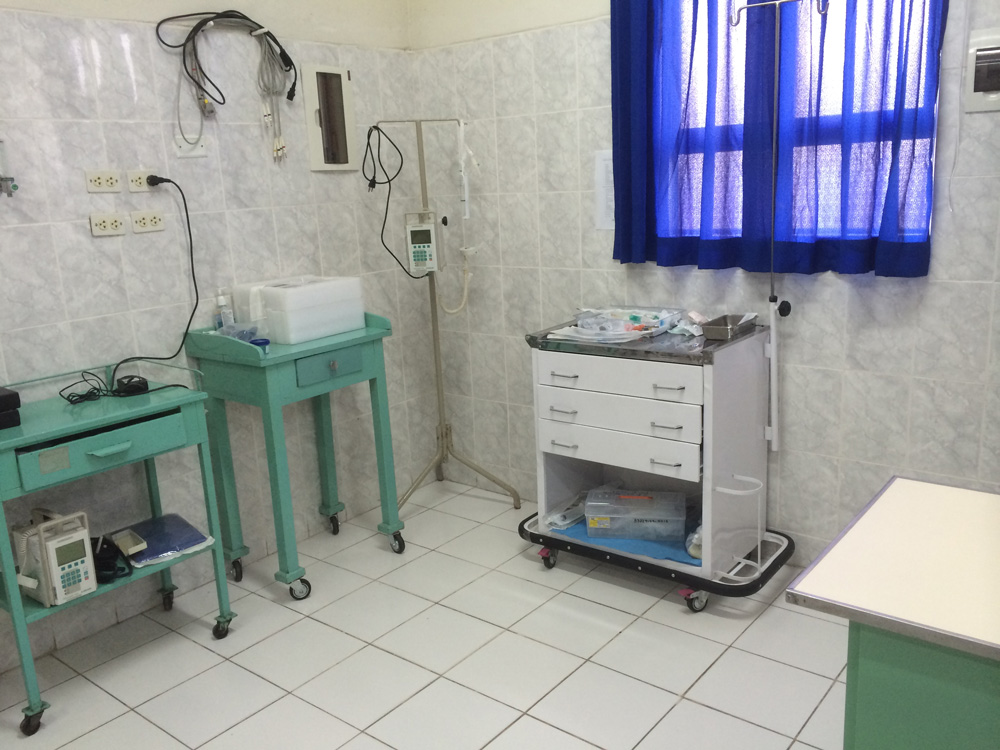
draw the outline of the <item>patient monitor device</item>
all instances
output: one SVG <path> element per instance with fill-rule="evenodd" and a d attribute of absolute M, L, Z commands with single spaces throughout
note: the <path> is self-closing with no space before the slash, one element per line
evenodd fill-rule
<path fill-rule="evenodd" d="M 33 512 L 31 525 L 13 528 L 12 534 L 19 572 L 18 581 L 23 592 L 47 607 L 59 605 L 96 590 L 97 584 L 86 513 L 80 512 L 64 516 L 36 508 Z"/>

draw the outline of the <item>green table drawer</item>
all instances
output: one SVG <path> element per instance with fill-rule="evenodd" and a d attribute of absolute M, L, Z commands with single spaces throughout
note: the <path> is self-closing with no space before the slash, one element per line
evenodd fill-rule
<path fill-rule="evenodd" d="M 144 459 L 186 445 L 187 441 L 183 415 L 174 413 L 111 430 L 31 450 L 18 451 L 17 460 L 22 489 L 29 491 L 53 485 Z"/>
<path fill-rule="evenodd" d="M 361 347 L 352 347 L 302 358 L 295 361 L 296 381 L 299 387 L 311 386 L 340 376 L 360 371 L 363 365 Z"/>

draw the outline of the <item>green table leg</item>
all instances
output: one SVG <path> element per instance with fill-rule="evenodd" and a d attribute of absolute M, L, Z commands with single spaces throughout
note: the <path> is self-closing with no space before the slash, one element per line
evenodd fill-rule
<path fill-rule="evenodd" d="M 19 654 L 28 703 L 23 710 L 27 721 L 36 716 L 40 717 L 41 713 L 50 706 L 41 699 L 20 591 L 15 572 L 15 563 L 8 536 L 7 540 L 0 541 L 0 565 L 2 565 L 2 577 L 5 595 L 12 621 L 16 646 Z M 5 533 L 8 528 L 2 502 L 0 502 L 0 527 Z"/>
<path fill-rule="evenodd" d="M 154 458 L 144 460 L 144 464 L 148 494 L 151 512 L 154 517 L 159 517 L 163 515 L 156 468 Z M 169 567 L 160 572 L 161 585 L 160 593 L 163 598 L 165 608 L 169 608 L 172 603 L 172 595 L 177 587 L 173 583 Z"/>
<path fill-rule="evenodd" d="M 398 498 L 395 480 L 393 454 L 384 363 L 382 348 L 378 347 L 376 351 L 377 376 L 369 380 L 369 384 L 372 407 L 377 466 L 379 475 L 380 495 L 383 522 L 378 525 L 378 530 L 384 534 L 391 535 L 405 527 L 398 517 Z"/>
<path fill-rule="evenodd" d="M 224 550 L 220 539 L 216 538 L 212 547 L 212 555 L 219 610 L 219 614 L 216 618 L 217 624 L 213 632 L 218 637 L 224 637 L 228 632 L 229 623 L 236 615 L 231 611 L 226 578 Z M 209 442 L 198 443 L 198 449 L 209 532 L 219 529 L 219 517 L 213 479 L 213 470 L 211 460 Z"/>
<path fill-rule="evenodd" d="M 345 505 L 339 501 L 333 438 L 333 427 L 329 392 L 312 399 L 315 424 L 316 442 L 322 499 L 319 510 L 320 514 L 330 518 L 335 533 L 340 524 L 333 517 L 345 509 Z"/>
<path fill-rule="evenodd" d="M 848 670 L 845 715 L 845 750 L 940 750 L 945 747 L 966 750 L 993 750 L 1000 747 L 1000 662 L 980 657 L 851 621 L 849 628 Z"/>
<path fill-rule="evenodd" d="M 268 405 L 262 408 L 262 412 L 273 514 L 275 527 L 279 568 L 274 576 L 276 580 L 288 584 L 302 578 L 305 571 L 298 564 L 291 490 L 286 449 L 286 439 L 281 404 L 270 401 Z"/>
<path fill-rule="evenodd" d="M 211 436 L 210 450 L 214 471 L 215 494 L 220 505 L 220 525 L 222 546 L 227 560 L 237 560 L 250 552 L 244 544 L 240 517 L 228 424 L 226 416 L 226 402 L 222 399 L 209 396 L 206 402 L 206 413 L 209 432 Z"/>

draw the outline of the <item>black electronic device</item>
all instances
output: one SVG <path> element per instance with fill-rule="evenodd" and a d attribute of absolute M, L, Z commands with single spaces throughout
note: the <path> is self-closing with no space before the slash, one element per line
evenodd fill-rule
<path fill-rule="evenodd" d="M 0 411 L 0 429 L 4 429 L 19 426 L 21 422 L 19 410 L 15 409 L 8 411 Z"/>
<path fill-rule="evenodd" d="M 21 404 L 19 395 L 17 392 L 4 387 L 0 387 L 0 412 L 12 411 L 18 409 Z"/>
<path fill-rule="evenodd" d="M 134 395 L 148 392 L 149 388 L 147 380 L 141 376 L 135 375 L 127 375 L 117 379 L 117 392 L 121 395 Z"/>
<path fill-rule="evenodd" d="M 131 575 L 133 569 L 131 563 L 114 541 L 110 537 L 91 538 L 91 540 L 97 583 L 108 583 Z"/>

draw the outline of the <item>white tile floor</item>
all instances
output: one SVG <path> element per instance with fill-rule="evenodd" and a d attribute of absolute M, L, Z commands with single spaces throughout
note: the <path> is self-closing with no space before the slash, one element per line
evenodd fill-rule
<path fill-rule="evenodd" d="M 50 703 L 39 733 L 27 741 L 17 731 L 25 696 L 19 669 L 0 675 L 0 746 L 84 750 L 126 745 L 161 750 L 207 749 L 520 750 L 524 748 L 682 750 L 833 750 L 842 747 L 847 623 L 785 604 L 780 594 L 797 571 L 785 568 L 763 591 L 747 599 L 712 598 L 705 612 L 692 614 L 670 583 L 563 554 L 553 570 L 544 569 L 535 547 L 516 536 L 517 521 L 536 510 L 531 503 L 514 512 L 507 497 L 445 482 L 423 487 L 403 510 L 406 551 L 397 556 L 376 529 L 378 510 L 341 525 L 340 535 L 320 534 L 299 545 L 300 558 L 314 589 L 309 599 L 296 603 L 273 577 L 274 557 L 247 566 L 242 583 L 228 585 L 237 617 L 226 640 L 213 640 L 214 583 L 178 597 L 171 613 L 152 610 L 37 661 L 44 699 Z"/>

